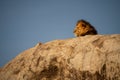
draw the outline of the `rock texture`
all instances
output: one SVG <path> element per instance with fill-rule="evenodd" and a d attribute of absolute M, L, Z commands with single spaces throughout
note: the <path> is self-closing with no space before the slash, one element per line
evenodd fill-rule
<path fill-rule="evenodd" d="M 120 80 L 120 34 L 115 34 L 113 35 L 89 35 L 82 37 L 75 38 L 63 40 L 55 40 L 44 44 L 38 43 L 36 46 L 25 51 L 20 54 L 15 58 L 3 67 L 0 71 L 0 80 Z"/>

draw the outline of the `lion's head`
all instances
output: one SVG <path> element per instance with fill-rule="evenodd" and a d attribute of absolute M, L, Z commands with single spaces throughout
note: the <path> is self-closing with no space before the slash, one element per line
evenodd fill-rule
<path fill-rule="evenodd" d="M 88 35 L 96 35 L 97 33 L 97 32 L 93 26 L 91 24 L 84 20 L 79 20 L 77 23 L 73 33 L 74 33 L 76 37 Z"/>

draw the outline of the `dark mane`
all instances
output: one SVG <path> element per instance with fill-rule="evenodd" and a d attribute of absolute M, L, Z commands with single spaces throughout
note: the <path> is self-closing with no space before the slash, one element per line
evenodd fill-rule
<path fill-rule="evenodd" d="M 82 20 L 78 20 L 76 24 L 76 26 L 81 22 L 85 23 L 85 24 L 90 26 L 93 30 L 93 33 L 97 34 L 97 32 L 95 28 L 93 28 L 95 27 L 91 25 L 88 21 L 81 19 Z"/>
<path fill-rule="evenodd" d="M 78 20 L 76 25 L 77 25 L 81 22 L 85 23 L 86 24 L 91 26 L 91 25 L 88 21 L 81 19 L 82 20 Z"/>

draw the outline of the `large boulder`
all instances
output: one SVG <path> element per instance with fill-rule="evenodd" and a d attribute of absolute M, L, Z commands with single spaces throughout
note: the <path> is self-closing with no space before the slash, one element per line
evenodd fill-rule
<path fill-rule="evenodd" d="M 120 34 L 115 34 L 111 35 L 86 35 L 88 36 L 74 38 L 62 40 L 56 40 L 45 43 L 44 44 L 40 43 L 39 43 L 34 47 L 22 52 L 7 64 L 1 69 L 0 70 L 0 80 L 120 80 Z"/>

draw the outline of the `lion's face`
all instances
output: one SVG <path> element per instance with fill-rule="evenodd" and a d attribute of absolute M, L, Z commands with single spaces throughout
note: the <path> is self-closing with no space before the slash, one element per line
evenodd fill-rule
<path fill-rule="evenodd" d="M 89 31 L 92 31 L 92 29 L 89 24 L 87 24 L 83 22 L 79 22 L 76 26 L 74 30 L 74 31 L 75 36 L 79 37 L 77 36 L 82 36 L 86 35 Z"/>

